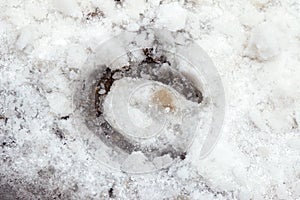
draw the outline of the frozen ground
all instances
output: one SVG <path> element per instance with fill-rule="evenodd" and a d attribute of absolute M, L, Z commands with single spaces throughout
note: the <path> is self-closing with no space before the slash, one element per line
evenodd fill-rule
<path fill-rule="evenodd" d="M 300 88 L 300 2 L 296 0 L 267 0 L 231 1 L 188 0 L 179 2 L 154 0 L 147 2 L 143 0 L 91 0 L 87 1 L 65 0 L 30 1 L 24 0 L 0 0 L 0 7 L 0 182 L 0 199 L 108 199 L 109 197 L 119 199 L 293 199 L 300 199 Z M 201 161 L 194 153 L 186 154 L 186 158 L 174 163 L 169 168 L 152 173 L 137 175 L 115 172 L 104 166 L 92 155 L 87 147 L 93 147 L 93 138 L 80 122 L 73 104 L 78 82 L 86 74 L 85 63 L 87 58 L 97 50 L 97 46 L 111 36 L 123 30 L 139 31 L 150 27 L 167 28 L 173 31 L 184 32 L 187 38 L 195 40 L 210 56 L 219 72 L 225 88 L 226 102 L 226 113 L 221 136 L 216 147 L 210 155 Z"/>

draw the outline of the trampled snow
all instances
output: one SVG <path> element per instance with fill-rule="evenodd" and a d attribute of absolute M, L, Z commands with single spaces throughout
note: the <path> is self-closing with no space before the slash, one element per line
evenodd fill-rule
<path fill-rule="evenodd" d="M 45 1 L 12 0 L 0 2 L 0 193 L 0 199 L 109 199 L 246 199 L 300 199 L 300 189 L 300 88 L 300 5 L 298 0 L 267 1 L 269 0 L 231 1 L 189 0 L 185 1 L 89 0 L 51 0 Z M 98 138 L 87 126 L 74 99 L 78 98 L 78 85 L 84 87 L 91 83 L 81 82 L 90 70 L 89 66 L 96 64 L 100 68 L 106 58 L 110 62 L 110 54 L 97 56 L 97 47 L 103 42 L 124 30 L 141 33 L 136 39 L 136 44 L 142 44 L 145 37 L 150 38 L 154 35 L 145 35 L 141 30 L 152 28 L 167 28 L 181 34 L 177 39 L 178 45 L 193 40 L 206 51 L 216 66 L 225 89 L 226 101 L 226 112 L 221 135 L 213 151 L 203 159 L 199 159 L 198 144 L 196 140 L 187 153 L 166 168 L 150 173 L 135 175 L 112 170 L 98 160 L 105 161 L 109 165 L 115 164 L 108 155 L 110 148 L 98 142 Z M 150 170 L 171 162 L 172 158 L 168 155 L 154 158 L 151 164 L 147 163 L 144 154 L 135 152 L 125 160 L 123 155 L 113 155 L 125 163 L 117 169 L 140 167 L 131 165 L 133 160 L 145 161 L 145 168 Z M 112 45 L 109 52 L 127 53 L 119 46 Z M 118 67 L 129 64 L 127 59 L 117 61 Z M 189 72 L 182 67 L 181 72 Z M 81 99 L 88 98 L 83 93 Z"/>

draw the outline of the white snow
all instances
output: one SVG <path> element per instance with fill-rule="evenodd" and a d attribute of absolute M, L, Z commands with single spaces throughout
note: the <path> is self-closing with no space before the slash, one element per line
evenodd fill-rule
<path fill-rule="evenodd" d="M 182 8 L 182 6 L 177 2 L 172 2 L 170 3 L 163 4 L 159 7 L 158 14 L 157 25 L 161 27 L 166 27 L 170 30 L 175 31 L 182 29 L 185 27 L 187 17 L 187 13 L 186 9 Z"/>
<path fill-rule="evenodd" d="M 0 2 L 0 167 L 0 194 L 15 198 L 42 199 L 54 198 L 73 199 L 108 199 L 110 187 L 116 199 L 147 199 L 151 193 L 154 199 L 257 199 L 300 199 L 300 153 L 299 149 L 300 101 L 300 86 L 299 82 L 300 68 L 300 12 L 298 0 L 273 1 L 265 0 L 240 1 L 236 0 L 215 0 L 165 1 L 123 0 L 118 3 L 112 0 L 52 0 L 46 1 L 10 0 Z M 116 55 L 126 55 L 126 48 L 117 42 L 106 46 L 98 46 L 103 42 L 125 29 L 132 32 L 153 27 L 185 32 L 178 36 L 178 43 L 183 44 L 188 40 L 193 40 L 205 50 L 215 64 L 225 88 L 226 102 L 226 113 L 220 138 L 214 150 L 203 160 L 199 159 L 197 149 L 198 141 L 189 149 L 187 158 L 175 162 L 167 169 L 152 173 L 135 176 L 117 172 L 100 162 L 104 160 L 108 163 L 117 163 L 111 158 L 118 158 L 124 162 L 123 169 L 157 169 L 172 161 L 169 156 L 155 158 L 150 164 L 141 152 L 132 154 L 124 160 L 124 155 L 113 155 L 109 148 L 99 142 L 98 136 L 89 130 L 82 115 L 82 110 L 74 105 L 74 97 L 82 95 L 76 92 L 91 80 L 86 77 L 95 69 L 89 65 L 98 66 L 114 62 L 116 68 L 128 64 L 128 57 L 123 57 L 114 61 Z M 136 40 L 138 44 L 146 44 L 144 38 L 154 36 L 141 33 Z M 88 13 L 94 12 L 97 6 L 103 15 L 87 19 Z M 180 66 L 181 72 L 190 73 L 184 66 Z M 144 165 L 134 166 L 135 160 Z M 136 52 L 136 57 L 142 56 Z"/>
<path fill-rule="evenodd" d="M 87 58 L 87 53 L 84 47 L 80 45 L 73 45 L 69 47 L 67 54 L 66 59 L 68 66 L 76 68 L 80 68 L 85 62 Z"/>
<path fill-rule="evenodd" d="M 251 58 L 255 58 L 259 60 L 264 61 L 269 60 L 279 55 L 281 50 L 279 41 L 281 40 L 279 33 L 278 35 L 279 30 L 273 26 L 269 24 L 263 23 L 253 29 L 249 42 L 248 47 L 248 49 L 249 53 L 248 53 Z"/>
<path fill-rule="evenodd" d="M 146 7 L 146 0 L 132 0 L 130 1 L 124 1 L 124 5 L 126 9 L 125 11 L 128 16 L 135 20 L 139 19 L 141 14 L 144 14 L 144 11 Z"/>
<path fill-rule="evenodd" d="M 81 12 L 80 8 L 75 0 L 53 0 L 53 5 L 55 9 L 56 9 L 66 16 L 76 17 L 80 17 L 81 16 Z"/>
<path fill-rule="evenodd" d="M 64 94 L 58 93 L 52 93 L 47 95 L 46 96 L 47 100 L 49 101 L 49 105 L 51 110 L 53 113 L 58 115 L 59 116 L 64 116 L 68 115 L 73 112 L 72 108 L 72 104 L 70 103 L 70 99 L 67 98 Z"/>
<path fill-rule="evenodd" d="M 127 172 L 131 172 L 138 173 L 142 169 L 141 173 L 142 172 L 150 172 L 154 170 L 155 168 L 153 164 L 147 160 L 147 159 L 142 152 L 133 152 L 132 154 L 128 156 L 126 160 L 124 162 L 122 166 L 122 169 Z"/>

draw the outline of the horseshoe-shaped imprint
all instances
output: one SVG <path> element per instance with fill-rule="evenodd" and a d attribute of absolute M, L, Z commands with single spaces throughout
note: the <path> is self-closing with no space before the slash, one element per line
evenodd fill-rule
<path fill-rule="evenodd" d="M 130 154 L 135 151 L 140 151 L 150 158 L 151 155 L 162 156 L 168 153 L 173 159 L 179 157 L 186 152 L 180 152 L 170 146 L 164 149 L 150 148 L 144 149 L 140 147 L 140 145 L 131 141 L 112 127 L 104 118 L 103 113 L 103 103 L 105 98 L 109 92 L 114 81 L 127 77 L 136 78 L 142 78 L 142 75 L 147 74 L 147 79 L 160 82 L 173 88 L 187 99 L 194 102 L 201 103 L 203 99 L 202 92 L 195 87 L 192 82 L 175 69 L 167 59 L 165 56 L 154 57 L 153 48 L 146 48 L 142 50 L 146 58 L 138 63 L 123 67 L 119 69 L 112 70 L 107 67 L 103 73 L 95 89 L 95 104 L 96 116 L 102 119 L 101 127 L 102 131 L 99 131 L 98 135 L 105 144 L 112 146 L 117 147 Z"/>

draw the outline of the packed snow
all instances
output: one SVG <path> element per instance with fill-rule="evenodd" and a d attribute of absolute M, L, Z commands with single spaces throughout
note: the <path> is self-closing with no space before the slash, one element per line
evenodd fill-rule
<path fill-rule="evenodd" d="M 247 1 L 229 0 L 184 0 L 177 1 L 115 0 L 49 0 L 43 1 L 12 0 L 0 2 L 0 189 L 0 199 L 192 199 L 300 199 L 300 87 L 300 2 L 296 0 L 251 0 Z M 140 34 L 136 39 L 136 45 L 144 44 L 143 38 L 153 35 L 144 35 L 143 31 L 151 28 L 166 29 L 180 33 L 174 42 L 180 46 L 192 40 L 204 49 L 214 63 L 224 86 L 226 99 L 225 116 L 220 136 L 214 149 L 205 157 L 200 159 L 199 145 L 201 141 L 196 140 L 187 152 L 174 161 L 169 155 L 157 157 L 150 164 L 141 152 L 134 152 L 124 160 L 124 154 L 113 156 L 123 161 L 123 167 L 118 165 L 107 152 L 111 152 L 87 126 L 81 110 L 77 107 L 77 97 L 87 98 L 84 93 L 78 94 L 78 85 L 83 88 L 89 84 L 90 65 L 99 66 L 115 61 L 117 67 L 128 65 L 128 59 L 111 60 L 111 55 L 126 55 L 126 50 L 118 44 L 104 47 L 100 44 L 125 30 Z M 170 166 L 149 173 L 133 174 L 124 172 L 127 168 L 135 171 L 135 167 L 149 171 L 172 162 Z M 108 50 L 105 54 L 99 54 L 99 46 Z M 140 161 L 138 166 L 133 165 L 134 161 Z M 182 66 L 180 71 L 188 73 Z"/>

